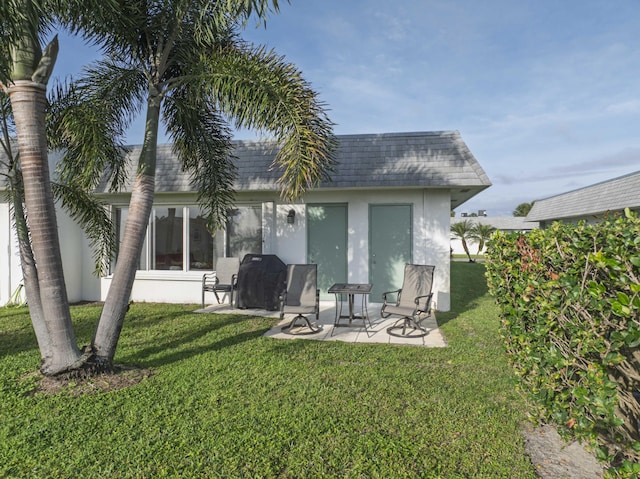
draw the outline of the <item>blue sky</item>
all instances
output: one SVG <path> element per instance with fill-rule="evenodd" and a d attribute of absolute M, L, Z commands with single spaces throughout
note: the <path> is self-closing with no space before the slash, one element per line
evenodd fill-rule
<path fill-rule="evenodd" d="M 268 20 L 266 30 L 250 24 L 242 35 L 248 41 L 269 46 L 297 65 L 328 107 L 337 134 L 458 130 L 494 185 L 459 208 L 457 212 L 485 209 L 490 216 L 508 216 L 519 203 L 542 198 L 640 170 L 640 2 L 636 0 L 597 1 L 587 0 L 458 0 L 292 0 L 290 5 L 282 1 L 280 13 Z M 60 53 L 54 75 L 64 77 L 77 72 L 97 55 L 78 40 L 61 37 Z M 142 142 L 141 122 L 128 133 L 127 142 L 134 144 Z M 236 138 L 254 138 L 255 133 L 242 131 Z"/>

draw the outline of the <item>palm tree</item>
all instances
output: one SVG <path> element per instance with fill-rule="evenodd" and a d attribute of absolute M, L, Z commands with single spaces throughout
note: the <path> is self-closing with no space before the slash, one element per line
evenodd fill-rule
<path fill-rule="evenodd" d="M 227 204 L 231 203 L 233 172 L 229 162 L 229 129 L 222 113 L 235 120 L 235 125 L 274 132 L 281 146 L 275 166 L 282 168 L 282 195 L 293 198 L 326 177 L 333 163 L 331 125 L 314 93 L 293 66 L 271 52 L 245 45 L 234 32 L 254 14 L 263 21 L 271 10 L 278 11 L 278 0 L 250 0 L 217 2 L 178 0 L 174 1 L 122 2 L 115 0 L 8 0 L 0 5 L 0 86 L 9 96 L 14 114 L 23 178 L 25 204 L 36 276 L 34 286 L 27 294 L 32 307 L 40 303 L 43 327 L 38 329 L 32 316 L 43 358 L 41 372 L 52 375 L 85 365 L 92 354 L 110 366 L 118 339 L 153 198 L 157 136 L 161 112 L 185 167 L 192 171 L 212 226 L 223 222 Z M 113 189 L 123 180 L 123 155 L 116 142 L 118 134 L 126 128 L 131 117 L 146 103 L 147 125 L 119 259 L 109 295 L 90 351 L 81 354 L 74 336 L 63 277 L 52 192 L 49 177 L 45 131 L 46 87 L 58 54 L 56 38 L 43 50 L 39 39 L 51 27 L 55 18 L 103 46 L 109 57 L 91 72 L 83 87 L 89 102 L 74 110 L 86 113 L 74 119 L 61 112 L 57 126 L 66 133 L 62 142 L 69 148 L 61 178 L 86 191 L 109 165 Z M 111 73 L 107 86 L 90 80 L 101 73 Z M 82 124 L 78 119 L 88 117 L 93 106 L 94 124 Z M 98 154 L 104 146 L 108 154 Z M 80 125 L 82 133 L 72 130 Z"/>
<path fill-rule="evenodd" d="M 43 360 L 52 356 L 50 342 L 39 292 L 39 285 L 37 279 L 37 272 L 29 237 L 29 233 L 23 205 L 23 191 L 21 177 L 19 173 L 19 153 L 14 149 L 15 129 L 9 98 L 3 91 L 0 95 L 0 113 L 2 137 L 0 141 L 4 155 L 0 165 L 8 187 L 5 192 L 13 214 L 13 221 L 17 234 L 25 292 L 35 334 Z"/>
<path fill-rule="evenodd" d="M 0 85 L 9 98 L 13 114 L 21 172 L 21 182 L 12 184 L 20 194 L 14 202 L 14 210 L 22 218 L 22 191 L 29 229 L 30 251 L 20 251 L 26 277 L 25 283 L 32 320 L 42 355 L 42 371 L 47 374 L 54 374 L 71 369 L 81 362 L 82 354 L 77 346 L 72 326 L 63 273 L 52 190 L 50 184 L 45 126 L 46 90 L 58 53 L 58 44 L 55 36 L 43 50 L 40 37 L 52 26 L 54 19 L 52 7 L 79 8 L 87 15 L 97 1 L 9 0 L 0 3 Z M 98 1 L 104 12 L 111 2 Z M 18 220 L 16 225 L 20 231 L 25 225 Z"/>
<path fill-rule="evenodd" d="M 471 258 L 467 242 L 468 239 L 471 239 L 471 235 L 474 227 L 474 223 L 469 220 L 464 220 L 452 224 L 450 229 L 454 236 L 460 239 L 464 250 L 467 255 L 470 263 L 475 261 Z"/>
<path fill-rule="evenodd" d="M 490 225 L 478 223 L 473 226 L 469 235 L 469 238 L 475 241 L 478 245 L 478 250 L 476 254 L 476 259 L 484 247 L 486 242 L 490 239 L 491 235 L 496 231 L 496 228 Z"/>
<path fill-rule="evenodd" d="M 0 174 L 5 178 L 8 188 L 4 191 L 11 206 L 13 223 L 16 228 L 23 282 L 27 298 L 27 302 L 36 338 L 41 355 L 43 371 L 49 373 L 50 359 L 56 357 L 56 352 L 52 343 L 40 295 L 40 284 L 38 280 L 38 271 L 31 243 L 32 236 L 29 227 L 33 220 L 28 220 L 24 206 L 24 188 L 19 153 L 15 148 L 16 138 L 16 130 L 9 97 L 0 89 L 0 145 L 3 155 L 0 156 Z M 96 273 L 102 273 L 105 265 L 103 258 L 111 257 L 115 248 L 115 241 L 113 241 L 111 221 L 105 209 L 105 205 L 98 201 L 83 190 L 69 183 L 65 184 L 51 182 L 51 191 L 53 195 L 71 217 L 82 226 L 97 254 L 96 258 Z M 53 96 L 48 103 L 54 105 L 60 100 Z"/>
<path fill-rule="evenodd" d="M 107 368 L 111 366 L 124 320 L 154 198 L 155 166 L 159 124 L 163 122 L 173 142 L 174 151 L 192 176 L 212 230 L 224 222 L 227 210 L 233 201 L 232 186 L 235 172 L 231 158 L 230 125 L 272 132 L 280 146 L 273 166 L 281 170 L 282 195 L 293 199 L 326 177 L 334 162 L 332 152 L 335 145 L 332 126 L 315 94 L 296 68 L 271 51 L 242 42 L 237 33 L 238 27 L 246 22 L 253 11 L 263 20 L 271 7 L 277 11 L 277 1 L 212 2 L 205 0 L 175 0 L 169 1 L 123 2 L 119 17 L 108 24 L 96 23 L 80 33 L 101 43 L 107 56 L 88 70 L 77 86 L 84 99 L 82 111 L 102 111 L 102 116 L 123 126 L 142 109 L 146 109 L 146 129 L 133 186 L 128 214 L 113 278 L 92 344 L 96 361 Z M 104 167 L 82 164 L 84 157 L 66 157 L 63 175 L 71 175 L 78 171 L 90 171 L 96 174 L 86 176 L 86 186 L 96 183 Z M 78 136 L 72 141 L 83 142 L 85 122 L 71 110 L 64 120 L 71 130 L 77 122 Z M 114 187 L 121 178 L 122 164 L 112 170 Z"/>

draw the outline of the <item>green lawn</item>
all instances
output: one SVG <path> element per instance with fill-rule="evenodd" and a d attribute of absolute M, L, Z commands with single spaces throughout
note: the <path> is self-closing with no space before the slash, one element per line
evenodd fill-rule
<path fill-rule="evenodd" d="M 437 314 L 449 347 L 434 349 L 415 347 L 276 339 L 261 337 L 275 320 L 253 317 L 192 314 L 196 306 L 135 304 L 127 316 L 116 362 L 152 368 L 153 376 L 124 390 L 80 396 L 31 394 L 36 378 L 26 376 L 37 368 L 39 358 L 26 309 L 0 309 L 0 477 L 37 478 L 138 478 L 183 477 L 311 478 L 324 477 L 383 478 L 536 478 L 535 470 L 525 455 L 520 428 L 526 416 L 499 340 L 497 311 L 486 290 L 481 264 L 453 263 L 452 268 L 452 312 Z M 100 310 L 94 306 L 73 307 L 74 319 L 82 345 L 89 341 Z"/>

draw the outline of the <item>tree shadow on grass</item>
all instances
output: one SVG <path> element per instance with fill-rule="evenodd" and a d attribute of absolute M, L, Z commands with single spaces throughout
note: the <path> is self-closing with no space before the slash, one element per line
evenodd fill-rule
<path fill-rule="evenodd" d="M 169 305 L 165 308 L 146 303 L 133 305 L 126 318 L 114 361 L 118 364 L 153 367 L 167 364 L 213 350 L 217 350 L 259 337 L 270 327 L 270 323 L 260 327 L 241 327 L 239 334 L 218 335 L 207 342 L 206 337 L 224 328 L 250 321 L 260 321 L 264 318 L 241 315 L 216 315 L 214 320 L 210 314 L 194 320 L 188 316 L 195 316 L 188 308 L 181 305 Z M 27 352 L 37 354 L 38 348 L 27 308 L 23 308 L 3 315 L 3 319 L 11 315 L 12 329 L 0 333 L 0 358 Z M 90 305 L 72 309 L 74 328 L 79 347 L 89 344 L 101 311 L 101 305 Z"/>
<path fill-rule="evenodd" d="M 242 315 L 207 315 L 212 319 L 197 326 L 193 325 L 176 334 L 167 334 L 157 338 L 153 344 L 149 344 L 128 354 L 118 355 L 115 360 L 119 363 L 143 365 L 145 367 L 158 367 L 187 359 L 192 357 L 233 346 L 262 336 L 271 325 L 269 324 L 254 329 L 250 326 L 242 327 L 242 323 L 261 321 L 265 318 Z M 241 331 L 216 334 L 216 332 L 232 326 L 240 326 Z M 211 335 L 211 340 L 205 339 Z"/>
<path fill-rule="evenodd" d="M 485 271 L 484 265 L 476 262 L 472 263 L 466 262 L 451 262 L 451 310 L 447 312 L 438 312 L 436 316 L 440 326 L 455 319 L 461 314 L 469 310 L 474 308 L 477 304 L 478 299 L 488 294 L 487 283 L 484 275 Z"/>

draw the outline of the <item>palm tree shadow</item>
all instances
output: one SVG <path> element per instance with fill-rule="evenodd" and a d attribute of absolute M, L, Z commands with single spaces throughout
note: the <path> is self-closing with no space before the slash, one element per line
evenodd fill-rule
<path fill-rule="evenodd" d="M 260 337 L 270 328 L 271 324 L 261 325 L 265 318 L 243 315 L 216 315 L 215 319 L 195 327 L 190 327 L 182 334 L 174 334 L 164 336 L 154 343 L 117 358 L 117 363 L 135 364 L 147 367 L 158 367 L 181 361 L 198 355 L 217 351 L 243 343 Z M 224 334 L 219 332 L 224 329 L 229 328 L 244 330 L 237 333 Z M 260 323 L 252 326 L 241 326 L 246 322 Z M 210 335 L 211 341 L 206 340 Z"/>
<path fill-rule="evenodd" d="M 190 319 L 185 317 L 194 313 L 184 310 L 170 311 L 164 310 L 152 311 L 133 308 L 127 315 L 122 336 L 116 352 L 116 362 L 121 365 L 151 367 L 161 366 L 186 359 L 200 354 L 223 349 L 260 337 L 272 326 L 272 319 L 243 315 L 217 315 L 210 321 L 193 322 L 186 327 L 176 328 L 176 324 Z M 38 348 L 27 308 L 18 308 L 14 311 L 4 312 L 4 317 L 11 317 L 13 324 L 20 324 L 15 330 L 3 332 L 0 336 L 0 357 L 26 352 L 37 352 Z M 87 306 L 95 310 L 76 315 L 73 307 L 74 327 L 80 345 L 90 338 L 93 333 L 100 310 L 100 306 Z M 149 329 L 154 329 L 161 334 L 148 335 Z M 232 328 L 227 334 L 220 332 L 226 328 Z"/>

